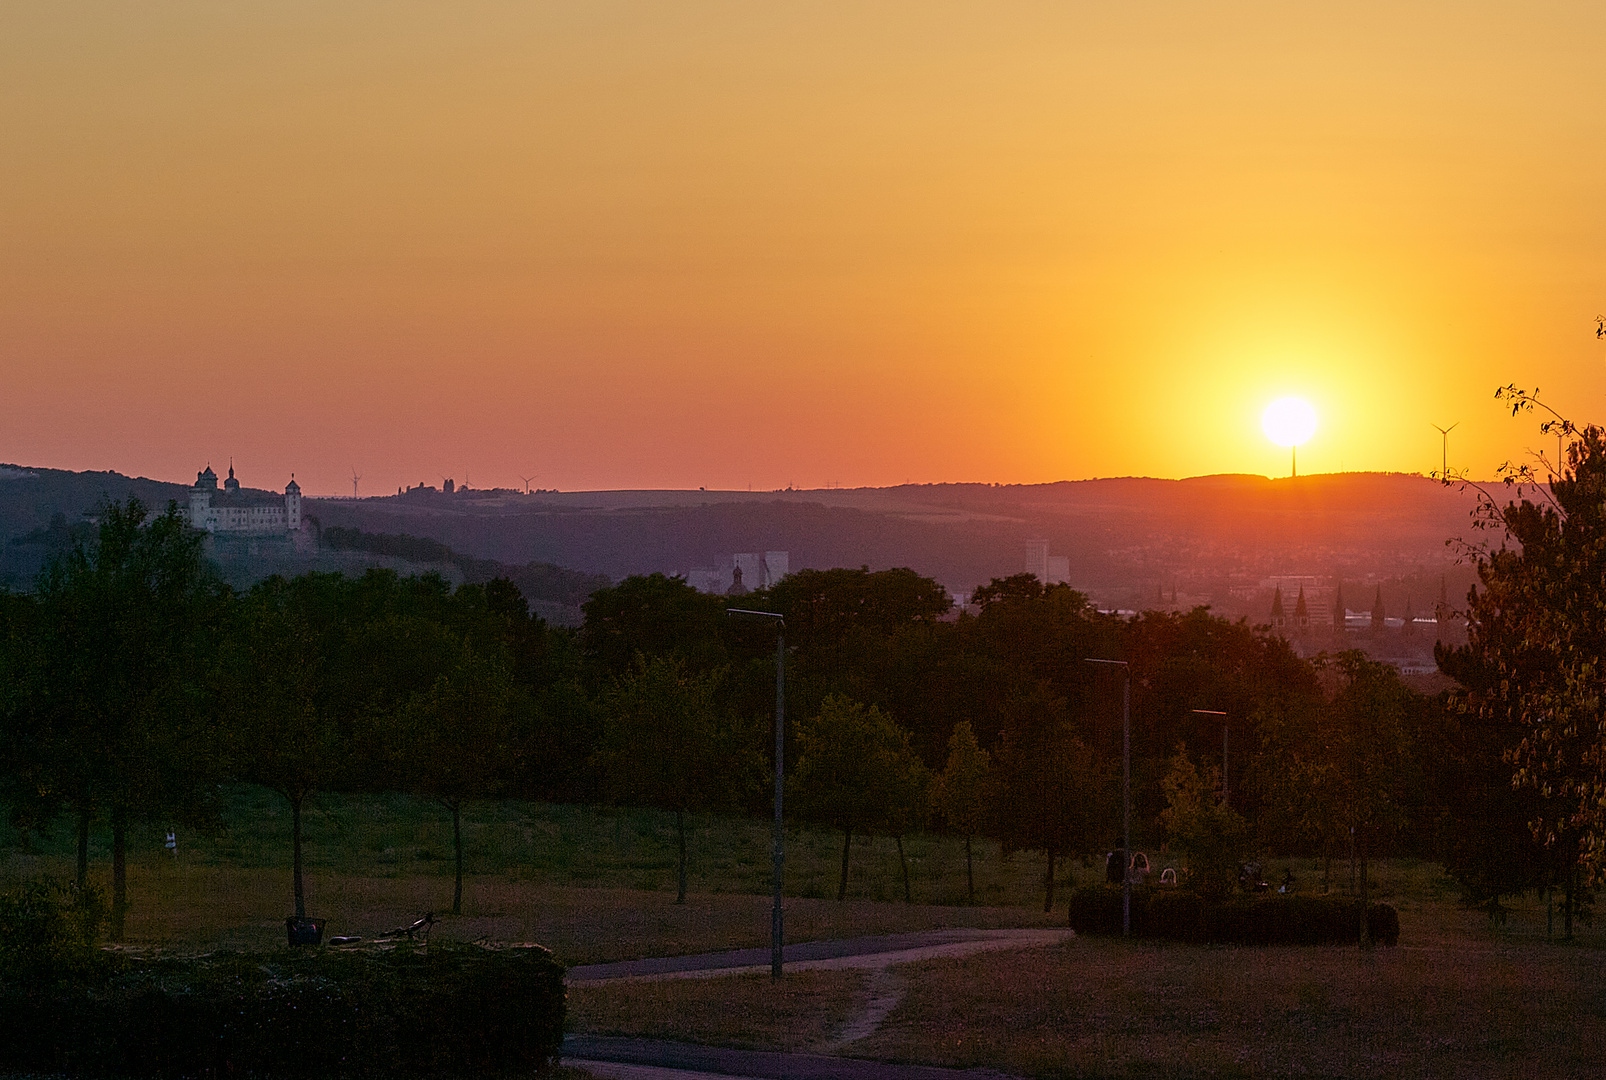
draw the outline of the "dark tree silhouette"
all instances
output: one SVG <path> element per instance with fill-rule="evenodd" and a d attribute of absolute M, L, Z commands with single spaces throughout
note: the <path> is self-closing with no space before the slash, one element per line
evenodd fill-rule
<path fill-rule="evenodd" d="M 48 565 L 37 584 L 37 663 L 27 720 L 32 792 L 66 806 L 77 820 L 79 887 L 85 885 L 89 823 L 100 812 L 109 817 L 113 842 L 111 938 L 122 940 L 127 906 L 126 875 L 127 834 L 132 820 L 163 812 L 190 822 L 207 820 L 220 762 L 215 752 L 213 632 L 223 593 L 202 555 L 200 536 L 191 531 L 175 505 L 152 520 L 137 499 L 104 506 L 95 544 L 78 544 Z"/>
<path fill-rule="evenodd" d="M 852 835 L 880 832 L 901 836 L 925 805 L 928 774 L 910 746 L 909 736 L 877 708 L 834 696 L 826 699 L 818 713 L 801 723 L 798 738 L 800 753 L 790 783 L 790 803 L 801 817 L 843 830 L 844 835 L 838 900 L 845 900 Z"/>

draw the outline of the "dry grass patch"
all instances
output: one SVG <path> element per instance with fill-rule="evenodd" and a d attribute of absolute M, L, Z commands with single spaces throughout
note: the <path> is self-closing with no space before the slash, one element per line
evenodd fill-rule
<path fill-rule="evenodd" d="M 903 968 L 909 992 L 877 1034 L 853 1047 L 858 1056 L 961 1067 L 984 1065 L 1025 1075 L 1049 1077 L 1468 1077 L 1574 1077 L 1598 1074 L 1606 1041 L 1606 992 L 1599 980 L 1600 952 L 1573 947 L 1405 947 L 1364 952 L 1351 948 L 1215 948 L 1084 939 L 1032 953 L 927 962 Z"/>
<path fill-rule="evenodd" d="M 812 970 L 789 973 L 776 985 L 767 973 L 712 977 L 622 981 L 571 986 L 568 992 L 568 1030 L 587 1034 L 633 1036 L 760 1050 L 801 1051 L 828 1039 L 845 1024 L 862 997 L 866 974 L 853 970 Z"/>
<path fill-rule="evenodd" d="M 470 803 L 462 816 L 468 874 L 515 878 L 548 885 L 666 891 L 675 889 L 678 837 L 674 814 L 646 809 L 563 805 L 505 800 Z M 436 801 L 403 795 L 319 793 L 304 816 L 306 868 L 311 872 L 406 880 L 450 878 L 453 870 L 451 819 Z M 288 871 L 291 855 L 290 812 L 284 799 L 260 787 L 226 785 L 219 827 L 209 835 L 179 830 L 179 864 Z M 688 814 L 691 888 L 708 893 L 766 894 L 771 886 L 771 823 L 767 818 Z M 966 902 L 964 848 L 960 839 L 917 833 L 903 839 L 916 902 L 954 906 Z M 977 842 L 975 852 L 976 897 L 984 905 L 1007 906 L 1041 901 L 1042 859 L 1034 853 L 1004 854 L 996 842 Z M 841 848 L 841 833 L 794 823 L 787 828 L 787 888 L 793 896 L 834 898 Z M 892 837 L 855 837 L 848 890 L 850 900 L 902 900 L 902 869 Z M 63 817 L 38 835 L 22 837 L 0 815 L 0 875 L 10 876 L 3 857 L 39 854 L 70 863 L 74 854 L 75 824 Z M 130 861 L 171 860 L 164 846 L 166 830 L 159 822 L 131 826 L 128 840 Z M 104 868 L 110 856 L 110 832 L 98 821 L 90 831 L 91 864 Z M 1089 871 L 1061 864 L 1060 887 Z"/>
<path fill-rule="evenodd" d="M 326 920 L 326 933 L 369 936 L 409 923 L 428 910 L 442 920 L 434 932 L 438 939 L 538 942 L 552 949 L 561 962 L 570 965 L 764 946 L 770 942 L 771 897 L 726 893 L 694 893 L 680 906 L 668 892 L 549 885 L 511 877 L 476 876 L 466 884 L 463 916 L 441 915 L 450 905 L 451 879 L 435 877 L 400 879 L 317 870 L 307 875 L 308 913 Z M 290 911 L 290 875 L 284 870 L 191 864 L 160 858 L 129 863 L 129 942 L 181 950 L 274 948 L 284 944 L 284 918 Z M 786 901 L 787 942 L 933 929 L 1057 925 L 1060 918 L 1027 908 L 952 907 L 791 898 Z M 69 876 L 71 865 L 57 859 L 13 856 L 6 868 L 13 880 L 41 873 Z"/>
<path fill-rule="evenodd" d="M 671 894 L 617 889 L 588 889 L 532 886 L 526 882 L 476 882 L 476 904 L 449 927 L 454 936 L 533 941 L 548 945 L 567 964 L 599 963 L 628 959 L 769 946 L 771 897 L 733 894 L 689 894 L 686 904 L 675 904 Z M 785 900 L 786 939 L 788 943 L 920 930 L 1055 925 L 1060 920 L 1028 909 L 950 907 L 825 900 L 790 897 Z"/>

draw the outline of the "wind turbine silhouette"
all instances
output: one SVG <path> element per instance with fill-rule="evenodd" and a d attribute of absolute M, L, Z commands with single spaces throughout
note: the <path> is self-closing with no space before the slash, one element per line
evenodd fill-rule
<path fill-rule="evenodd" d="M 355 470 L 355 465 L 352 469 L 353 495 L 354 499 L 360 497 L 359 490 L 359 484 L 361 477 Z"/>
<path fill-rule="evenodd" d="M 1446 428 L 1433 424 L 1429 425 L 1440 431 L 1442 436 L 1441 455 L 1441 469 L 1440 480 L 1447 480 L 1447 442 L 1449 432 L 1459 425 L 1459 420 Z"/>
<path fill-rule="evenodd" d="M 521 475 L 521 479 L 523 480 L 525 487 L 525 494 L 530 494 L 530 484 L 536 477 L 538 474 L 526 477 Z"/>

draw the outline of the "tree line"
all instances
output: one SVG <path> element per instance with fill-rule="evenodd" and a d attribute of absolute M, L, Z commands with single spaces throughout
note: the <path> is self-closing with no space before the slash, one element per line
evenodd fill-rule
<path fill-rule="evenodd" d="M 319 792 L 406 791 L 435 800 L 454 825 L 454 910 L 461 908 L 463 805 L 496 797 L 651 806 L 676 815 L 679 896 L 688 888 L 687 814 L 762 813 L 770 801 L 775 628 L 728 616 L 729 605 L 775 612 L 786 620 L 788 814 L 842 832 L 841 898 L 855 835 L 904 836 L 938 827 L 970 844 L 982 836 L 1043 857 L 1044 906 L 1053 905 L 1057 863 L 1119 847 L 1122 731 L 1120 678 L 1086 659 L 1125 659 L 1131 671 L 1134 828 L 1145 844 L 1168 843 L 1191 858 L 1201 882 L 1222 882 L 1252 850 L 1344 857 L 1406 851 L 1442 859 L 1479 898 L 1529 887 L 1551 851 L 1527 827 L 1532 806 L 1511 789 L 1510 745 L 1466 699 L 1413 693 L 1394 670 L 1355 653 L 1301 660 L 1280 636 L 1200 610 L 1121 617 L 1096 610 L 1083 593 L 1022 575 L 990 581 L 956 617 L 944 588 L 908 569 L 805 569 L 738 601 L 697 592 L 676 576 L 641 575 L 592 591 L 577 631 L 547 626 L 507 579 L 452 586 L 437 576 L 307 574 L 234 591 L 218 579 L 176 507 L 154 516 L 134 500 L 105 507 L 97 532 L 54 559 L 30 592 L 0 594 L 0 797 L 21 829 L 65 822 L 77 832 L 77 881 L 87 880 L 90 825 L 104 821 L 112 830 L 112 936 L 122 936 L 129 827 L 140 820 L 215 825 L 220 782 L 261 784 L 284 798 L 292 819 L 291 880 L 297 915 L 303 915 L 301 812 Z M 1230 761 L 1221 761 L 1223 713 L 1231 726 Z"/>

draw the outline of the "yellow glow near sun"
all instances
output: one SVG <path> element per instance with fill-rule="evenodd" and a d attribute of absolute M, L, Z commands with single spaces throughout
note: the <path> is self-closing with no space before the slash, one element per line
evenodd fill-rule
<path fill-rule="evenodd" d="M 1262 428 L 1268 439 L 1280 446 L 1295 447 L 1310 439 L 1317 427 L 1317 417 L 1314 408 L 1304 399 L 1296 397 L 1284 397 L 1273 401 L 1266 408 L 1262 416 Z"/>

